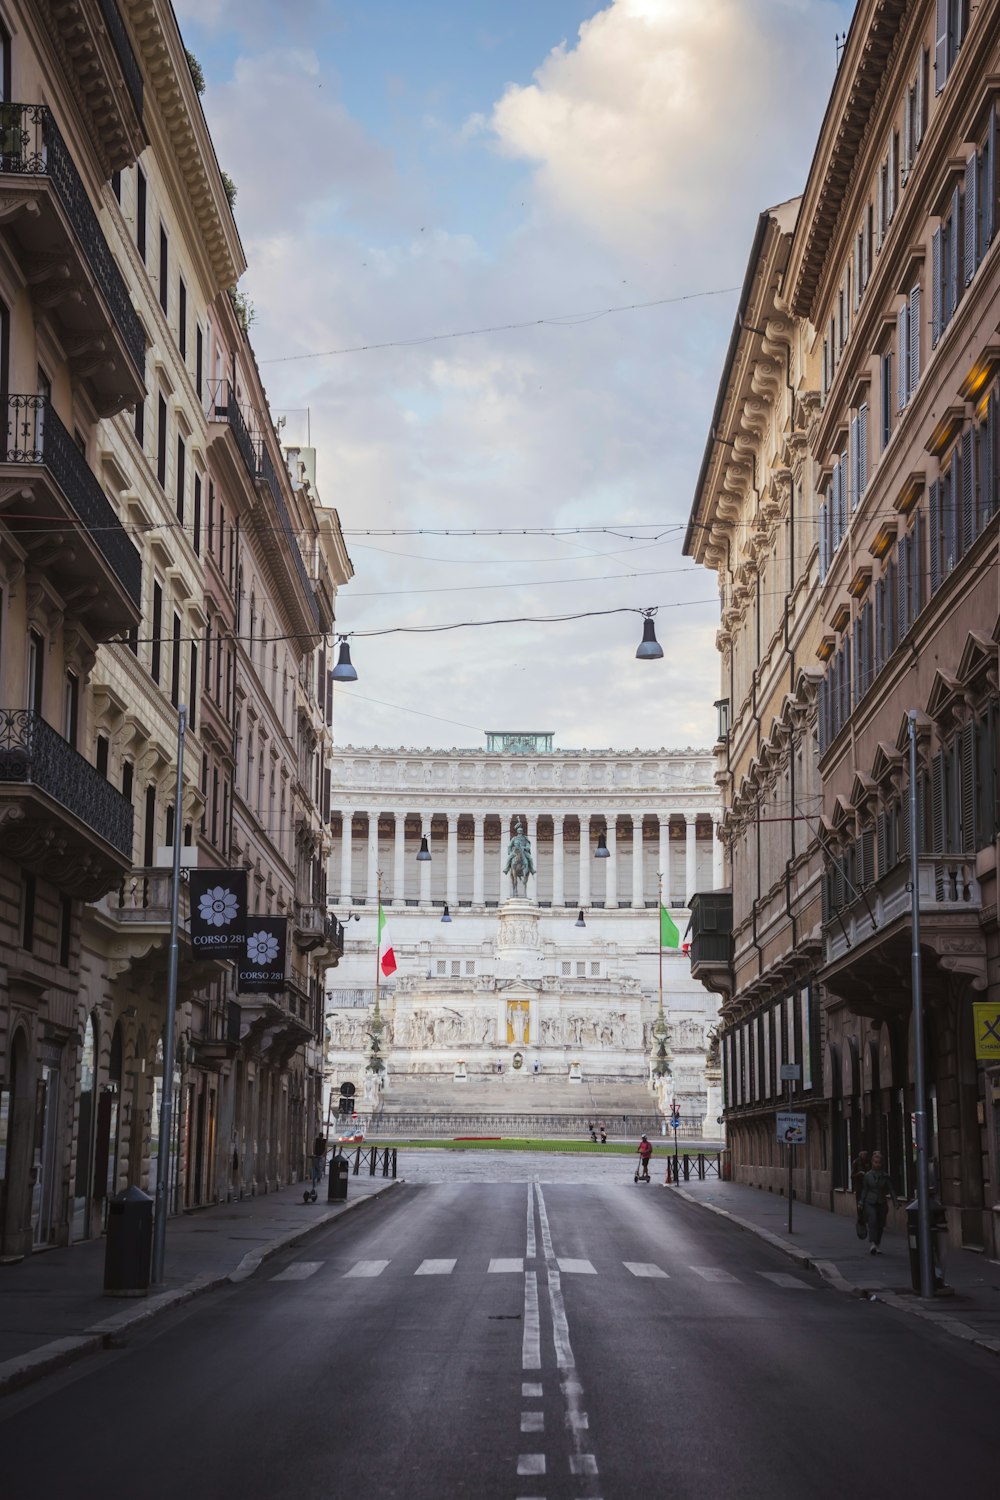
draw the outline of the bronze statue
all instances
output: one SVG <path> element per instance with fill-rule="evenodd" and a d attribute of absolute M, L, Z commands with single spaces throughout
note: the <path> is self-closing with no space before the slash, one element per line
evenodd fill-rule
<path fill-rule="evenodd" d="M 512 888 L 512 895 L 517 896 L 519 883 L 524 887 L 522 894 L 527 894 L 527 879 L 536 873 L 533 861 L 530 841 L 527 836 L 522 822 L 519 817 L 515 823 L 514 835 L 509 843 L 504 873 L 510 873 Z"/>

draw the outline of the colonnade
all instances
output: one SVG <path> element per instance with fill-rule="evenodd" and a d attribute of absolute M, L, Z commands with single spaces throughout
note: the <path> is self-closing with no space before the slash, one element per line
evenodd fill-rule
<path fill-rule="evenodd" d="M 712 834 L 712 888 L 724 884 L 723 847 L 716 834 L 721 815 L 718 808 L 654 814 L 640 811 L 599 813 L 531 812 L 523 813 L 448 810 L 444 812 L 341 808 L 342 830 L 337 880 L 337 855 L 331 863 L 329 887 L 344 905 L 352 900 L 377 901 L 379 865 L 383 861 L 383 904 L 397 906 L 412 904 L 431 907 L 433 859 L 440 857 L 441 838 L 433 836 L 433 820 L 446 821 L 444 899 L 450 906 L 487 904 L 487 820 L 492 838 L 497 823 L 498 893 L 506 896 L 510 883 L 502 871 L 515 817 L 522 816 L 539 873 L 529 879 L 527 896 L 539 900 L 539 879 L 543 872 L 552 907 L 644 907 L 658 902 L 657 872 L 663 876 L 664 901 L 686 905 L 699 884 L 698 850 Z M 619 820 L 630 826 L 631 876 L 628 900 L 619 900 Z M 367 818 L 365 891 L 354 888 L 356 840 L 352 831 L 355 818 Z M 460 839 L 460 819 L 472 824 L 470 891 L 467 865 L 465 886 L 460 890 L 460 849 L 469 839 Z M 418 890 L 406 869 L 421 838 L 426 838 L 432 860 L 419 862 Z M 379 820 L 393 819 L 390 870 L 387 843 L 377 844 Z M 673 867 L 680 857 L 679 839 L 671 839 L 671 820 L 684 823 L 683 874 Z M 574 869 L 567 870 L 566 834 L 575 832 L 572 847 L 580 851 Z M 593 859 L 599 833 L 605 833 L 608 858 Z M 655 867 L 646 853 L 656 851 Z M 539 821 L 544 821 L 543 838 L 539 839 Z M 683 900 L 675 899 L 682 883 Z M 655 836 L 647 825 L 656 824 Z"/>

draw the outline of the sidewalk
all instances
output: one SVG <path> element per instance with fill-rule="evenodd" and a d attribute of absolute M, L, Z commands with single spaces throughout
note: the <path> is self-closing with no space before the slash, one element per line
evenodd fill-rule
<path fill-rule="evenodd" d="M 793 1233 L 787 1234 L 787 1198 L 741 1184 L 710 1180 L 687 1182 L 668 1190 L 725 1218 L 774 1246 L 803 1266 L 815 1268 L 836 1290 L 885 1303 L 897 1310 L 933 1322 L 943 1331 L 1000 1355 L 1000 1262 L 949 1246 L 943 1275 L 952 1295 L 938 1295 L 927 1303 L 912 1292 L 909 1258 L 905 1232 L 887 1227 L 878 1258 L 870 1255 L 868 1243 L 857 1238 L 853 1212 L 849 1217 L 795 1201 L 793 1205 Z"/>
<path fill-rule="evenodd" d="M 125 1341 L 129 1331 L 195 1296 L 252 1275 L 263 1260 L 402 1184 L 389 1178 L 349 1176 L 347 1202 L 331 1204 L 326 1201 L 327 1179 L 322 1182 L 319 1201 L 313 1206 L 303 1203 L 304 1183 L 293 1184 L 277 1192 L 172 1217 L 166 1226 L 165 1281 L 145 1298 L 123 1298 L 103 1295 L 105 1238 L 37 1253 L 21 1262 L 0 1267 L 0 1397 L 79 1358 Z"/>

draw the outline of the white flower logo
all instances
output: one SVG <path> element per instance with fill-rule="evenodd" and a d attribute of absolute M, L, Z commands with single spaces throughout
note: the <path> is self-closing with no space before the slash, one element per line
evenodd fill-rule
<path fill-rule="evenodd" d="M 238 913 L 238 902 L 235 894 L 221 885 L 205 890 L 199 901 L 199 916 L 209 926 L 220 927 L 227 925 L 235 919 Z"/>
<path fill-rule="evenodd" d="M 271 964 L 277 956 L 279 947 L 277 939 L 273 935 L 261 930 L 251 935 L 247 941 L 247 953 L 249 961 L 258 966 L 265 966 Z"/>

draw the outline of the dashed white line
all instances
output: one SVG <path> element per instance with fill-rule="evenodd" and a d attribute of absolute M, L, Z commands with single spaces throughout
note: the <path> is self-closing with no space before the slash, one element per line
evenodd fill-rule
<path fill-rule="evenodd" d="M 514 1273 L 521 1274 L 524 1270 L 524 1257 L 514 1257 L 512 1258 L 494 1258 L 489 1261 L 488 1273 Z"/>
<path fill-rule="evenodd" d="M 544 1413 L 540 1411 L 526 1411 L 521 1414 L 520 1429 L 522 1433 L 535 1432 L 541 1432 L 545 1431 Z"/>
<path fill-rule="evenodd" d="M 537 1272 L 532 1271 L 525 1273 L 525 1294 L 524 1317 L 522 1340 L 522 1367 L 526 1370 L 539 1370 L 541 1366 L 541 1338 L 539 1304 L 537 1285 Z M 529 1391 L 523 1387 L 522 1391 L 523 1395 L 528 1395 Z M 537 1394 L 541 1396 L 541 1385 L 537 1389 Z"/>
<path fill-rule="evenodd" d="M 521 1393 L 523 1399 L 541 1399 L 543 1395 L 543 1387 L 541 1383 L 535 1382 L 522 1382 Z"/>
<path fill-rule="evenodd" d="M 558 1258 L 556 1262 L 561 1272 L 568 1274 L 585 1274 L 592 1275 L 596 1274 L 595 1266 L 587 1259 Z"/>
<path fill-rule="evenodd" d="M 589 1418 L 586 1412 L 577 1411 L 571 1410 L 566 1413 L 566 1426 L 573 1430 L 580 1430 L 589 1429 Z"/>
<path fill-rule="evenodd" d="M 453 1271 L 456 1264 L 456 1259 L 424 1259 L 416 1270 L 415 1275 L 448 1275 Z"/>
<path fill-rule="evenodd" d="M 389 1259 L 383 1260 L 361 1260 L 355 1263 L 345 1274 L 345 1278 L 369 1277 L 376 1277 L 382 1273 L 389 1264 Z"/>
<path fill-rule="evenodd" d="M 518 1456 L 517 1465 L 517 1475 L 523 1475 L 546 1474 L 546 1460 L 544 1454 L 523 1454 Z"/>
<path fill-rule="evenodd" d="M 814 1290 L 812 1286 L 789 1273 L 777 1272 L 767 1272 L 763 1271 L 757 1273 L 763 1278 L 768 1280 L 777 1286 L 784 1288 L 807 1290 Z"/>
<path fill-rule="evenodd" d="M 623 1262 L 624 1267 L 634 1276 L 640 1278 L 657 1278 L 668 1279 L 668 1274 L 657 1265 L 653 1263 L 641 1263 Z"/>
<path fill-rule="evenodd" d="M 570 1457 L 570 1474 L 598 1474 L 596 1456 L 589 1454 L 579 1454 Z"/>
<path fill-rule="evenodd" d="M 526 1259 L 532 1259 L 536 1258 L 536 1242 L 534 1218 L 534 1202 L 533 1185 L 529 1183 L 527 1197 L 527 1221 L 526 1244 Z"/>
<path fill-rule="evenodd" d="M 295 1262 L 286 1267 L 280 1272 L 269 1279 L 273 1281 L 298 1281 L 306 1279 L 322 1268 L 323 1262 L 304 1262 Z"/>
<path fill-rule="evenodd" d="M 691 1270 L 707 1281 L 717 1283 L 728 1283 L 739 1284 L 738 1278 L 722 1268 L 691 1266 Z"/>

